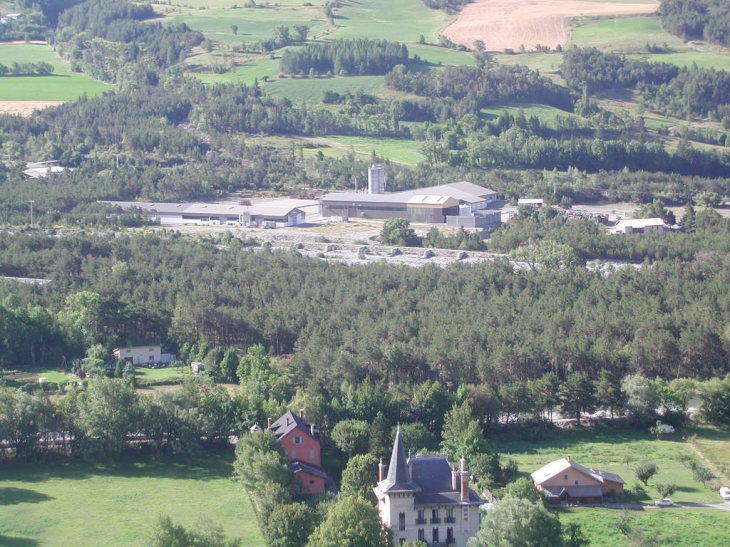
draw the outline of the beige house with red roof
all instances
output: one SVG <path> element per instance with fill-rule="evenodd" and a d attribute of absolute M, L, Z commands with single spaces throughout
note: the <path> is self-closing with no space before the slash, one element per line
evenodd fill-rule
<path fill-rule="evenodd" d="M 623 495 L 624 481 L 619 475 L 585 467 L 573 461 L 569 456 L 552 462 L 548 464 L 531 474 L 536 488 L 542 491 L 549 503 L 570 503 L 599 504 L 603 502 L 605 497 L 618 497 Z"/>

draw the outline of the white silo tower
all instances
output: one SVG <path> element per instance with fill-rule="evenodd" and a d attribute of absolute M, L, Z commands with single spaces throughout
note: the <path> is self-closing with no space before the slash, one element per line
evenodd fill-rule
<path fill-rule="evenodd" d="M 385 193 L 386 185 L 386 174 L 385 167 L 380 164 L 373 164 L 368 170 L 368 194 L 381 194 Z"/>

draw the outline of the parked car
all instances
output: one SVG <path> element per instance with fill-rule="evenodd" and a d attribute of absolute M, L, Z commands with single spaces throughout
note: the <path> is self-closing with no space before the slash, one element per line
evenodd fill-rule
<path fill-rule="evenodd" d="M 723 500 L 730 501 L 730 488 L 728 487 L 722 487 L 719 489 L 719 493 Z"/>
<path fill-rule="evenodd" d="M 662 433 L 667 434 L 671 433 L 675 433 L 675 429 L 674 426 L 668 424 L 664 424 L 661 426 L 663 430 Z"/>
<path fill-rule="evenodd" d="M 663 498 L 663 499 L 655 501 L 655 505 L 658 507 L 670 507 L 674 505 L 672 500 L 668 498 Z"/>

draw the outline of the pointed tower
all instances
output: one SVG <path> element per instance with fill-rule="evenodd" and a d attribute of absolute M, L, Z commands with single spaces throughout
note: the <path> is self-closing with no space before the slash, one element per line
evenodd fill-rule
<path fill-rule="evenodd" d="M 413 482 L 410 467 L 405 455 L 400 428 L 398 428 L 386 476 L 377 485 L 373 490 L 378 500 L 378 507 L 382 523 L 397 529 L 404 525 L 405 521 L 415 522 L 414 495 L 422 490 Z M 381 466 L 380 478 L 383 474 Z"/>

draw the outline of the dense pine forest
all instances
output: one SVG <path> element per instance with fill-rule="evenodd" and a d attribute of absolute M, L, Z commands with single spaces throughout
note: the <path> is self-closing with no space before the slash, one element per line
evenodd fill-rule
<path fill-rule="evenodd" d="M 715 204 L 729 194 L 730 156 L 721 148 L 695 147 L 688 137 L 672 148 L 646 131 L 635 118 L 599 109 L 591 94 L 612 88 L 629 88 L 641 94 L 647 106 L 674 116 L 728 118 L 727 72 L 632 60 L 593 49 L 569 48 L 561 66 L 567 88 L 523 66 L 498 66 L 481 51 L 475 66 L 431 70 L 401 44 L 377 40 L 344 40 L 308 44 L 306 26 L 280 27 L 270 48 L 299 44 L 281 55 L 282 72 L 297 74 L 386 74 L 385 85 L 394 95 L 386 98 L 362 92 L 325 92 L 320 106 L 267 95 L 259 83 L 205 85 L 185 74 L 183 60 L 205 38 L 185 26 L 157 23 L 150 5 L 88 0 L 60 9 L 57 3 L 39 4 L 47 25 L 57 24 L 51 42 L 77 69 L 117 85 L 113 91 L 35 113 L 31 117 L 0 116 L 2 217 L 9 226 L 26 224 L 29 199 L 35 204 L 35 225 L 71 224 L 104 230 L 140 227 L 149 221 L 140 214 L 109 209 L 96 200 L 204 200 L 233 193 L 309 188 L 319 192 L 347 188 L 368 166 L 353 154 L 334 157 L 304 155 L 302 143 L 285 150 L 248 143 L 252 136 L 313 137 L 333 134 L 418 139 L 426 161 L 416 168 L 386 162 L 392 191 L 464 179 L 492 187 L 509 200 L 531 193 L 568 206 L 572 201 L 631 200 L 644 205 L 647 214 L 671 218 L 664 205 Z M 517 271 L 508 261 L 446 269 L 360 268 L 307 260 L 294 253 L 247 247 L 231 236 L 191 241 L 169 233 L 139 237 L 53 236 L 7 230 L 0 237 L 0 271 L 7 276 L 52 279 L 50 286 L 2 285 L 5 328 L 0 361 L 6 370 L 82 356 L 93 346 L 109 347 L 158 340 L 180 350 L 194 343 L 242 352 L 259 343 L 274 355 L 290 354 L 291 383 L 280 396 L 283 402 L 305 387 L 330 396 L 342 381 L 411 384 L 436 381 L 453 388 L 464 382 L 499 386 L 580 372 L 595 382 L 604 370 L 618 378 L 635 373 L 667 379 L 679 376 L 704 379 L 728 373 L 728 306 L 724 293 L 728 222 L 711 209 L 686 207 L 680 231 L 670 237 L 611 238 L 590 221 L 567 221 L 546 209 L 538 213 L 524 210 L 514 222 L 493 234 L 486 247 L 530 264 L 529 272 Z M 552 126 L 519 111 L 488 118 L 483 109 L 511 102 L 539 102 L 562 111 Z M 70 170 L 46 179 L 20 181 L 25 161 L 58 160 Z M 602 259 L 631 260 L 643 266 L 610 272 L 585 269 L 586 262 Z M 430 233 L 429 246 L 449 239 Z M 238 380 L 230 370 L 219 378 Z"/>
<path fill-rule="evenodd" d="M 468 55 L 469 66 L 447 66 L 419 58 L 431 37 L 406 43 L 376 37 L 329 39 L 343 5 L 327 0 L 319 12 L 331 27 L 313 37 L 310 20 L 274 26 L 270 38 L 241 39 L 234 23 L 230 47 L 169 16 L 172 3 L 142 4 L 119 0 L 21 0 L 24 18 L 0 24 L 0 40 L 46 40 L 72 71 L 111 84 L 106 92 L 22 116 L 0 115 L 0 369 L 0 459 L 34 461 L 67 456 L 112 463 L 133 453 L 193 458 L 240 435 L 233 473 L 251 498 L 266 543 L 280 547 L 341 545 L 320 541 L 327 523 L 338 519 L 347 525 L 369 514 L 377 537 L 369 545 L 389 545 L 370 502 L 377 460 L 389 455 L 394 427 L 399 427 L 409 449 L 442 453 L 452 462 L 465 455 L 475 487 L 519 491 L 518 467 L 489 443 L 503 432 L 532 443 L 558 435 L 557 419 L 573 433 L 595 409 L 591 431 L 645 435 L 663 422 L 682 427 L 692 405 L 699 420 L 722 429 L 730 423 L 730 219 L 719 214 L 730 191 L 730 78 L 725 71 L 645 60 L 591 48 L 568 47 L 551 75 L 520 65 L 501 65 L 476 41 L 472 52 L 438 36 L 439 56 Z M 238 229 L 193 233 L 164 229 L 140 210 L 120 210 L 99 200 L 191 201 L 248 200 L 259 196 L 316 195 L 351 189 L 374 161 L 386 165 L 389 192 L 466 180 L 493 189 L 517 208 L 515 218 L 483 239 L 478 233 L 432 229 L 422 238 L 412 231 L 399 243 L 495 254 L 484 261 L 413 267 L 376 262 L 358 266 L 305 257 L 294 243 L 263 243 Z M 286 457 L 272 434 L 245 435 L 251 425 L 299 408 L 320 429 L 323 464 L 340 484 L 342 495 L 303 501 L 290 477 Z M 659 14 L 665 29 L 683 38 L 727 45 L 727 8 L 717 0 L 664 1 Z M 572 203 L 609 203 L 632 201 L 640 218 L 659 217 L 674 228 L 668 233 L 616 236 L 590 218 L 566 218 Z M 330 137 L 415 143 L 422 162 L 407 165 L 351 149 L 324 155 L 318 141 Z M 178 356 L 162 380 L 137 374 L 133 365 L 111 357 L 112 347 L 162 344 Z M 236 54 L 254 56 L 280 74 L 278 92 L 260 72 L 245 83 L 235 80 Z M 54 72 L 47 62 L 0 65 L 0 79 L 44 77 Z M 205 68 L 189 60 L 225 51 L 229 58 L 214 69 L 224 83 L 202 83 Z M 58 161 L 65 171 L 43 178 L 25 178 L 26 162 Z M 77 374 L 66 383 L 28 381 L 24 374 L 43 370 Z M 470 0 L 426 0 L 417 8 L 457 13 Z M 282 88 L 316 82 L 317 97 L 287 99 Z M 569 537 L 555 547 L 582 546 L 579 525 L 564 528 Z M 606 95 L 632 99 L 635 110 L 607 107 Z M 544 198 L 548 206 L 538 209 L 516 204 L 524 196 Z M 342 81 L 381 82 L 369 89 L 342 86 Z M 280 6 L 250 1 L 244 9 L 278 10 Z M 159 381 L 177 386 L 170 390 L 140 391 Z M 666 118 L 648 128 L 641 111 Z M 690 127 L 696 120 L 712 122 L 712 131 Z M 202 377 L 188 370 L 190 361 L 202 362 Z"/>

